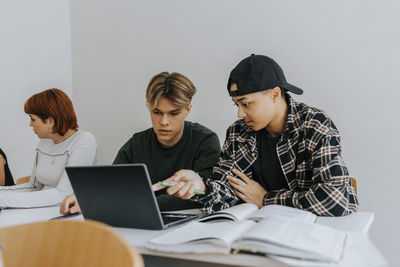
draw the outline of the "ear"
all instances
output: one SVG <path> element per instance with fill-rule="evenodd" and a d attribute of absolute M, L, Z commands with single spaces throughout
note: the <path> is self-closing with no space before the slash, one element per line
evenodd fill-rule
<path fill-rule="evenodd" d="M 190 114 L 192 106 L 192 104 L 189 104 L 186 109 L 187 113 L 186 116 L 188 116 Z"/>
<path fill-rule="evenodd" d="M 271 95 L 274 103 L 277 103 L 278 101 L 281 97 L 281 91 L 280 87 L 275 87 L 271 89 Z"/>
<path fill-rule="evenodd" d="M 54 124 L 54 119 L 52 117 L 48 117 L 45 122 L 48 123 L 48 124 L 53 126 Z"/>

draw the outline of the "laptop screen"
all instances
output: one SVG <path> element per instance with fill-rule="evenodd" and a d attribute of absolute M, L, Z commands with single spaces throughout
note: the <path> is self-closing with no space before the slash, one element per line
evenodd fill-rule
<path fill-rule="evenodd" d="M 73 189 L 85 218 L 100 221 L 116 227 L 120 227 L 150 229 L 161 229 L 165 228 L 158 206 L 156 199 L 151 187 L 151 183 L 146 166 L 143 164 L 126 164 L 122 165 L 90 166 L 65 167 Z"/>
<path fill-rule="evenodd" d="M 85 218 L 102 222 L 117 227 L 136 228 L 157 230 L 177 225 L 190 220 L 198 218 L 200 215 L 193 214 L 171 213 L 160 213 L 156 198 L 151 187 L 151 181 L 145 164 L 124 164 L 122 165 L 89 166 L 66 167 L 67 173 L 80 207 Z"/>

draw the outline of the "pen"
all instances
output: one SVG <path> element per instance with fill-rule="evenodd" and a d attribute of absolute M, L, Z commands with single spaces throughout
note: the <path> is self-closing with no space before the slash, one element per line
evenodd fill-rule
<path fill-rule="evenodd" d="M 161 185 L 167 187 L 171 187 L 175 185 L 175 183 L 171 183 L 160 181 L 161 182 L 157 182 Z M 204 191 L 198 190 L 194 190 L 194 193 L 198 195 L 204 195 L 205 193 Z"/>

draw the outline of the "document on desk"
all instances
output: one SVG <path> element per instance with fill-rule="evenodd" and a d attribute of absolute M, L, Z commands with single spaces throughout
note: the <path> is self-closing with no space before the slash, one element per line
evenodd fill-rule
<path fill-rule="evenodd" d="M 373 245 L 368 236 L 360 232 L 349 232 L 347 235 L 343 254 L 342 258 L 339 262 L 333 263 L 321 264 L 321 262 L 312 261 L 308 260 L 304 260 L 293 258 L 271 255 L 269 257 L 276 260 L 287 264 L 291 266 L 295 266 L 314 267 L 327 267 L 340 266 L 363 267 L 367 266 L 374 267 L 388 267 L 388 263 L 374 245 Z"/>
<path fill-rule="evenodd" d="M 304 222 L 283 217 L 277 216 L 268 216 L 257 222 L 250 220 L 245 220 L 229 222 L 218 222 L 212 223 L 192 222 L 149 241 L 145 246 L 150 249 L 166 252 L 191 253 L 219 253 L 228 254 L 232 249 L 236 251 L 243 251 L 268 255 L 270 254 L 329 262 L 340 261 L 346 236 L 344 232 L 338 231 L 332 228 L 312 223 Z"/>
<path fill-rule="evenodd" d="M 269 205 L 262 207 L 260 210 L 257 205 L 250 203 L 244 203 L 207 215 L 197 221 L 205 222 L 228 221 L 235 221 L 239 220 L 248 219 L 255 221 L 259 221 L 266 217 L 271 216 L 279 216 L 301 221 L 306 222 L 314 223 L 317 219 L 316 215 L 310 212 L 291 207 L 279 205 Z"/>
<path fill-rule="evenodd" d="M 49 219 L 60 215 L 58 206 L 53 206 L 49 207 L 31 208 L 9 209 L 3 209 L 0 215 L 0 227 L 4 227 L 33 222 L 46 221 Z"/>
<path fill-rule="evenodd" d="M 328 226 L 342 231 L 349 232 L 359 232 L 367 234 L 372 223 L 374 219 L 374 213 L 370 212 L 357 212 L 345 216 L 337 217 L 318 217 L 315 223 L 322 225 Z"/>

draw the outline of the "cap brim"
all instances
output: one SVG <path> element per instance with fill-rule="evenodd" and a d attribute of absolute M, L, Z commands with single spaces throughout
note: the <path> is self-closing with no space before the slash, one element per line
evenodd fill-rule
<path fill-rule="evenodd" d="M 295 94 L 299 95 L 303 94 L 303 90 L 289 83 L 286 83 L 281 86 L 282 88 L 287 90 Z"/>

